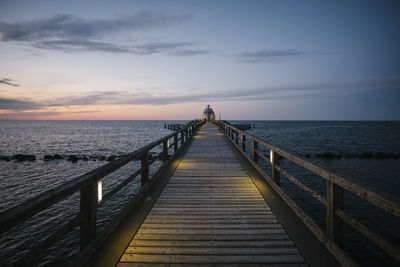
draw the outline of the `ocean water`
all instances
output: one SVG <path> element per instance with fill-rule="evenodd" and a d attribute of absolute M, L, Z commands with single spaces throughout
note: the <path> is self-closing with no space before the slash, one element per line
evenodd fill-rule
<path fill-rule="evenodd" d="M 317 154 L 329 152 L 338 155 L 354 155 L 380 153 L 400 155 L 400 122 L 344 121 L 245 121 L 253 126 L 248 132 L 290 153 L 301 157 L 362 187 L 400 204 L 400 158 L 391 159 L 387 158 L 379 159 L 368 157 L 346 157 L 331 159 L 318 157 Z M 344 196 L 344 209 L 347 213 L 390 241 L 394 245 L 400 248 L 400 219 L 383 211 L 353 194 L 345 191 Z M 344 225 L 343 249 L 362 266 L 398 266 L 398 264 L 350 226 Z M 281 175 L 281 187 L 322 229 L 326 229 L 325 220 L 326 214 L 325 207 Z M 287 160 L 283 160 L 280 165 L 304 184 L 325 197 L 326 193 L 326 180 L 294 164 Z M 262 164 L 267 174 L 272 173 L 269 164 Z M 244 123 L 239 121 L 231 123 Z"/>
<path fill-rule="evenodd" d="M 0 212 L 41 193 L 108 162 L 99 160 L 101 156 L 122 155 L 133 151 L 170 133 L 164 126 L 165 121 L 0 121 L 0 156 L 11 156 L 17 154 L 34 154 L 37 160 L 20 162 L 0 160 Z M 371 152 L 400 153 L 400 122 L 265 121 L 245 121 L 255 126 L 248 132 L 288 152 L 303 157 L 328 170 L 336 173 L 357 184 L 400 203 L 400 159 L 361 159 L 357 158 L 325 159 L 319 158 L 315 154 L 329 152 L 337 154 Z M 79 210 L 79 195 L 76 194 L 40 213 L 27 222 L 0 236 L 0 266 L 7 266 L 14 263 L 25 254 L 54 227 L 76 215 Z M 400 221 L 351 194 L 345 192 L 345 211 L 387 238 L 400 247 Z M 369 243 L 355 231 L 346 227 L 343 248 L 363 266 L 391 265 L 396 266 L 395 262 L 387 258 L 384 253 Z M 47 255 L 39 262 L 34 264 L 39 266 L 67 264 L 79 251 L 79 231 L 75 229 L 48 251 Z M 323 230 L 325 226 L 325 210 L 320 204 L 308 196 L 282 176 L 281 186 L 311 217 Z M 133 198 L 139 190 L 139 182 L 133 182 L 98 210 L 98 225 L 101 230 L 121 208 L 121 203 Z M 325 180 L 285 160 L 281 166 L 312 189 L 324 196 L 326 185 Z M 102 180 L 104 193 L 110 190 L 117 182 L 122 180 L 139 167 L 139 162 L 132 162 L 111 175 Z M 44 161 L 43 157 L 48 154 L 53 155 L 87 157 L 87 161 L 80 160 L 75 163 L 65 160 Z M 267 174 L 270 170 L 269 165 L 263 164 Z M 156 162 L 152 172 L 158 166 Z"/>
<path fill-rule="evenodd" d="M 31 154 L 37 156 L 35 161 L 25 161 L 21 162 L 0 160 L 0 212 L 13 207 L 37 195 L 109 162 L 100 159 L 100 157 L 119 156 L 136 150 L 171 133 L 171 131 L 163 128 L 165 121 L 0 121 L 0 156 L 10 156 L 18 154 Z M 18 259 L 25 255 L 34 247 L 37 240 L 41 240 L 56 227 L 68 221 L 79 212 L 79 194 L 75 194 L 41 212 L 25 223 L 13 228 L 8 232 L 0 236 L 0 266 L 8 266 L 16 263 Z M 57 243 L 40 262 L 34 264 L 40 266 L 48 264 L 65 265 L 79 252 L 79 229 L 74 229 L 71 233 Z M 135 180 L 98 209 L 98 226 L 100 230 L 117 214 L 128 200 L 134 198 L 140 188 L 140 180 Z M 134 161 L 102 179 L 104 194 L 139 168 L 140 162 Z M 86 157 L 88 161 L 80 160 L 75 163 L 63 159 L 61 160 L 43 161 L 44 156 L 58 154 L 65 158 L 71 155 L 75 155 L 82 158 Z M 159 163 L 155 162 L 150 170 L 150 174 L 158 167 Z M 188 121 L 174 121 L 174 123 L 185 123 Z"/>

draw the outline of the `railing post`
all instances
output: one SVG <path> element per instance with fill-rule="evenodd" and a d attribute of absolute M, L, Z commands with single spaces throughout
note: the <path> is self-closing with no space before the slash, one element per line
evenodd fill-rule
<path fill-rule="evenodd" d="M 239 143 L 238 136 L 238 131 L 235 131 L 235 142 L 238 146 Z"/>
<path fill-rule="evenodd" d="M 187 142 L 188 138 L 188 127 L 186 127 L 185 130 L 185 139 Z"/>
<path fill-rule="evenodd" d="M 149 176 L 149 161 L 148 163 L 149 157 L 149 152 L 147 149 L 142 156 L 141 159 L 141 187 L 142 187 L 148 182 Z"/>
<path fill-rule="evenodd" d="M 253 139 L 253 144 L 252 148 L 253 146 L 252 157 L 254 162 L 257 163 L 258 159 L 258 155 L 256 151 L 257 149 L 258 151 L 258 143 L 254 140 Z"/>
<path fill-rule="evenodd" d="M 96 213 L 98 201 L 98 190 L 97 181 L 91 183 L 85 187 L 81 188 L 80 193 L 80 217 L 81 215 L 80 224 L 80 250 L 82 251 L 96 236 Z"/>
<path fill-rule="evenodd" d="M 241 141 L 242 145 L 242 149 L 245 153 L 246 149 L 246 137 L 242 132 L 241 138 L 242 136 Z"/>
<path fill-rule="evenodd" d="M 178 149 L 178 136 L 177 132 L 174 136 L 174 152 L 176 153 Z"/>
<path fill-rule="evenodd" d="M 163 155 L 162 157 L 164 162 L 168 160 L 168 140 L 166 137 L 163 141 Z"/>
<path fill-rule="evenodd" d="M 182 129 L 181 134 L 181 148 L 184 144 L 184 132 Z"/>
<path fill-rule="evenodd" d="M 270 159 L 272 167 L 272 179 L 279 187 L 280 183 L 280 174 L 276 167 L 277 165 L 279 168 L 280 160 L 280 156 L 275 151 L 271 150 L 270 151 Z"/>
<path fill-rule="evenodd" d="M 343 225 L 342 221 L 339 217 L 335 215 L 335 209 L 343 209 L 343 188 L 328 180 L 327 183 L 327 212 L 326 225 L 327 229 L 326 230 L 328 237 L 334 241 L 334 242 L 340 246 L 342 243 L 342 233 Z"/>

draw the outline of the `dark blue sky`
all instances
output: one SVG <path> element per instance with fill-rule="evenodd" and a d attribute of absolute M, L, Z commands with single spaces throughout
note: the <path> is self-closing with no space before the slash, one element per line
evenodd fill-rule
<path fill-rule="evenodd" d="M 37 119 L 188 119 L 197 118 L 205 105 L 209 104 L 226 119 L 375 120 L 400 120 L 400 1 L 4 1 L 0 1 L 0 118 Z"/>

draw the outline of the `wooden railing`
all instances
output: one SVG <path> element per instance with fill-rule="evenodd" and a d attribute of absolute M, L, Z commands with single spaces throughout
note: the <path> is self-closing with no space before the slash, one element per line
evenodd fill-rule
<path fill-rule="evenodd" d="M 397 261 L 400 261 L 400 249 L 392 245 L 389 241 L 354 218 L 344 211 L 344 201 L 343 197 L 344 189 L 356 195 L 362 199 L 378 207 L 388 213 L 400 217 L 400 205 L 373 192 L 365 189 L 339 176 L 278 148 L 252 135 L 238 129 L 224 122 L 215 122 L 221 129 L 229 139 L 242 153 L 282 198 L 328 250 L 334 255 L 338 262 L 345 266 L 352 266 L 356 265 L 344 252 L 340 247 L 342 243 L 342 239 L 343 221 L 354 228 Z M 308 194 L 314 198 L 326 207 L 326 230 L 324 231 L 280 188 L 280 176 L 281 174 Z M 316 192 L 304 184 L 280 166 L 281 159 L 286 159 L 312 172 L 325 179 L 327 184 L 326 196 L 325 197 Z M 260 158 L 271 165 L 271 176 L 265 173 L 258 163 Z M 269 155 L 261 152 L 261 146 L 270 151 Z M 249 149 L 249 154 L 245 151 Z"/>
<path fill-rule="evenodd" d="M 160 159 L 163 163 L 154 174 L 153 177 L 160 173 L 166 166 L 188 142 L 203 122 L 201 121 L 194 121 L 183 128 L 177 131 L 114 161 L 100 167 L 41 194 L 1 213 L 0 214 L 0 234 L 4 233 L 35 215 L 76 192 L 80 191 L 80 211 L 74 218 L 60 227 L 35 246 L 33 250 L 16 264 L 19 265 L 26 263 L 30 263 L 44 255 L 47 249 L 61 237 L 78 225 L 80 225 L 80 247 L 81 251 L 96 239 L 97 234 L 96 227 L 96 214 L 97 208 L 140 175 L 141 179 L 141 189 L 138 195 L 143 191 L 148 189 L 150 177 L 149 176 L 149 168 L 151 164 Z M 140 169 L 136 171 L 103 196 L 100 203 L 98 199 L 98 182 L 104 177 L 112 173 L 133 160 L 141 160 Z M 162 144 L 162 152 L 155 157 L 149 157 L 149 151 Z M 128 209 L 124 209 L 116 216 L 115 221 L 119 221 L 120 214 L 126 213 Z M 173 147 L 173 154 L 169 155 L 168 153 L 171 147 Z M 115 227 L 115 224 L 110 222 L 109 227 Z M 102 232 L 108 232 L 107 228 Z M 169 143 L 172 138 L 173 142 Z M 129 207 L 128 203 L 125 207 Z"/>

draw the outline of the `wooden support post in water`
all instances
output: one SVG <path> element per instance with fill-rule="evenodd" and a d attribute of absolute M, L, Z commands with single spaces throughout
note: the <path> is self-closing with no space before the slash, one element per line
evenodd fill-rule
<path fill-rule="evenodd" d="M 257 156 L 256 150 L 258 150 L 258 144 L 254 139 L 253 141 L 253 148 L 252 155 L 253 161 L 257 163 L 258 159 L 258 154 Z"/>
<path fill-rule="evenodd" d="M 339 217 L 335 215 L 335 209 L 343 209 L 343 188 L 328 180 L 327 183 L 327 212 L 326 225 L 327 229 L 326 230 L 328 237 L 332 239 L 334 242 L 340 246 L 342 245 L 342 235 L 343 225 L 342 221 Z"/>
<path fill-rule="evenodd" d="M 280 160 L 280 156 L 275 151 L 271 150 L 270 153 L 270 158 L 272 169 L 272 179 L 279 187 L 280 185 L 280 175 L 279 171 L 274 167 L 277 166 L 279 167 Z"/>
<path fill-rule="evenodd" d="M 142 187 L 148 182 L 149 176 L 149 161 L 148 163 L 149 157 L 149 152 L 147 149 L 142 156 L 141 159 L 141 187 Z"/>
<path fill-rule="evenodd" d="M 168 140 L 166 137 L 163 141 L 163 157 L 162 155 L 163 162 L 167 161 L 168 159 Z"/>
<path fill-rule="evenodd" d="M 80 224 L 80 250 L 82 251 L 96 236 L 96 213 L 98 201 L 98 195 L 97 188 L 98 190 L 97 182 L 93 182 L 88 185 L 80 190 L 80 217 L 81 215 Z"/>
<path fill-rule="evenodd" d="M 242 148 L 243 151 L 246 151 L 246 136 L 243 134 L 241 134 L 241 138 Z"/>
<path fill-rule="evenodd" d="M 174 136 L 174 152 L 176 153 L 178 149 L 178 136 L 177 132 Z"/>

